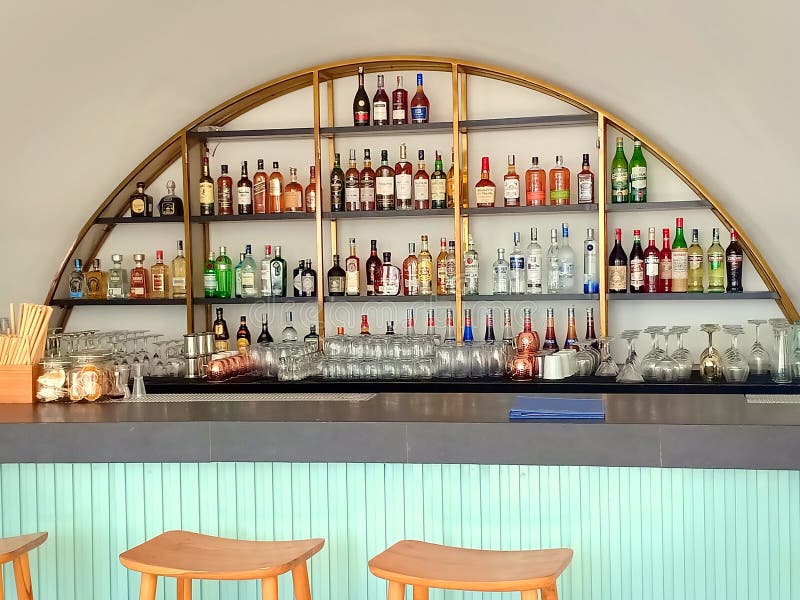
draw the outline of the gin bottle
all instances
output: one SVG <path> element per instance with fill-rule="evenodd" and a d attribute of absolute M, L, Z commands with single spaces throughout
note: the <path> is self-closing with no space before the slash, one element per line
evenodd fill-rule
<path fill-rule="evenodd" d="M 272 289 L 270 271 L 270 265 L 273 257 L 272 254 L 272 245 L 265 245 L 265 255 L 260 264 L 261 296 L 268 297 L 272 295 Z"/>
<path fill-rule="evenodd" d="M 509 288 L 511 294 L 525 294 L 526 282 L 525 259 L 520 244 L 520 233 L 515 231 L 513 234 L 513 248 L 509 258 Z"/>
<path fill-rule="evenodd" d="M 245 248 L 244 257 L 242 261 L 241 274 L 241 297 L 248 298 L 258 297 L 259 293 L 256 283 L 256 275 L 257 267 L 255 261 L 252 256 L 252 252 L 251 245 L 247 244 Z"/>
<path fill-rule="evenodd" d="M 497 248 L 497 258 L 493 264 L 493 295 L 504 295 L 509 294 L 509 264 L 505 258 L 505 249 L 501 248 Z"/>

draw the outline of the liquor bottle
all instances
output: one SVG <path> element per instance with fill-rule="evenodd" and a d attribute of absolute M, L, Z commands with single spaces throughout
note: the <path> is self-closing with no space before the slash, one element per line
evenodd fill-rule
<path fill-rule="evenodd" d="M 119 254 L 112 254 L 112 261 L 113 265 L 108 274 L 108 280 L 107 299 L 122 299 L 126 297 L 128 292 L 128 276 L 127 272 L 122 266 L 123 255 Z"/>
<path fill-rule="evenodd" d="M 278 161 L 273 161 L 272 166 L 273 170 L 270 174 L 268 180 L 268 212 L 275 213 L 280 213 L 286 210 L 284 203 L 284 182 L 282 174 L 280 173 Z"/>
<path fill-rule="evenodd" d="M 563 157 L 560 155 L 556 155 L 556 166 L 549 171 L 549 196 L 551 205 L 570 205 L 570 173 L 569 169 L 563 166 Z"/>
<path fill-rule="evenodd" d="M 158 205 L 159 215 L 160 217 L 169 216 L 183 216 L 183 203 L 181 198 L 175 195 L 175 191 L 176 185 L 174 180 L 169 179 L 166 184 L 167 194 L 161 198 Z"/>
<path fill-rule="evenodd" d="M 487 344 L 494 344 L 496 341 L 493 324 L 493 309 L 488 307 L 486 314 L 485 321 L 485 325 L 484 342 Z"/>
<path fill-rule="evenodd" d="M 532 165 L 530 169 L 526 170 L 525 176 L 526 194 L 526 206 L 540 206 L 546 204 L 546 175 L 544 170 L 540 168 L 539 161 L 537 156 L 532 156 Z"/>
<path fill-rule="evenodd" d="M 674 240 L 672 244 L 672 292 L 687 292 L 688 288 L 688 249 L 683 230 L 683 218 L 676 218 L 676 232 Z"/>
<path fill-rule="evenodd" d="M 444 338 L 444 343 L 451 342 L 455 342 L 455 335 L 454 320 L 453 309 L 448 308 L 446 311 L 446 326 Z"/>
<path fill-rule="evenodd" d="M 430 178 L 425 168 L 424 155 L 424 150 L 419 149 L 418 152 L 418 169 L 413 178 L 414 208 L 419 209 L 431 209 L 430 190 Z"/>
<path fill-rule="evenodd" d="M 346 211 L 360 211 L 359 171 L 356 165 L 356 158 L 355 149 L 351 148 L 349 154 L 349 166 L 344 175 L 344 202 Z"/>
<path fill-rule="evenodd" d="M 262 325 L 261 332 L 257 339 L 257 343 L 260 344 L 272 343 L 274 341 L 272 336 L 269 331 L 268 324 L 268 318 L 266 313 L 262 315 Z"/>
<path fill-rule="evenodd" d="M 149 297 L 149 274 L 147 270 L 143 265 L 145 258 L 144 254 L 138 253 L 133 255 L 135 265 L 130 274 L 130 286 L 129 297 L 132 298 L 144 299 Z M 76 267 L 78 266 L 76 262 Z"/>
<path fill-rule="evenodd" d="M 353 110 L 354 126 L 369 126 L 370 122 L 370 104 L 369 99 L 364 87 L 364 66 L 358 66 L 358 88 L 354 97 L 353 104 Z"/>
<path fill-rule="evenodd" d="M 670 232 L 668 227 L 662 230 L 662 248 L 659 254 L 659 282 L 658 291 L 663 293 L 672 292 L 672 272 L 673 268 L 672 263 L 672 253 L 670 245 Z"/>
<path fill-rule="evenodd" d="M 504 320 L 502 336 L 502 341 L 514 347 L 515 347 L 515 338 L 513 334 L 511 308 L 503 308 Z"/>
<path fill-rule="evenodd" d="M 272 245 L 265 245 L 265 254 L 263 259 L 261 259 L 260 268 L 260 273 L 261 287 L 260 292 L 262 297 L 270 297 L 272 294 L 271 271 L 272 251 Z"/>
<path fill-rule="evenodd" d="M 253 185 L 248 176 L 247 161 L 242 161 L 241 166 L 241 175 L 240 179 L 237 183 L 237 208 L 238 214 L 253 214 Z"/>
<path fill-rule="evenodd" d="M 136 190 L 130 197 L 130 209 L 131 217 L 137 218 L 153 216 L 153 201 L 152 197 L 145 193 L 145 182 L 137 182 L 136 186 Z"/>
<path fill-rule="evenodd" d="M 225 246 L 221 246 L 219 254 L 216 259 L 214 267 L 216 282 L 216 298 L 231 298 L 233 291 L 233 284 L 232 261 L 227 255 Z"/>
<path fill-rule="evenodd" d="M 281 336 L 283 342 L 293 342 L 297 341 L 297 333 L 293 325 L 292 311 L 287 311 L 287 321 L 286 325 L 282 331 Z"/>
<path fill-rule="evenodd" d="M 171 282 L 172 298 L 185 298 L 187 293 L 186 276 L 186 259 L 184 253 L 182 240 L 177 240 L 177 254 L 171 263 L 171 271 L 172 275 Z"/>
<path fill-rule="evenodd" d="M 568 319 L 567 331 L 563 348 L 568 349 L 579 350 L 575 319 L 575 311 L 574 307 L 568 307 L 567 311 Z"/>
<path fill-rule="evenodd" d="M 558 238 L 558 229 L 552 228 L 550 234 L 551 243 L 548 249 L 546 258 L 547 268 L 547 293 L 558 293 L 560 289 L 560 276 L 561 268 Z"/>
<path fill-rule="evenodd" d="M 530 242 L 526 249 L 526 294 L 541 294 L 543 291 L 542 281 L 543 263 L 544 257 L 542 248 L 538 241 L 538 228 L 532 227 L 530 231 Z"/>
<path fill-rule="evenodd" d="M 379 281 L 377 285 L 376 295 L 389 296 L 395 296 L 400 294 L 402 285 L 400 269 L 391 263 L 391 252 L 383 252 L 383 262 L 380 269 Z"/>
<path fill-rule="evenodd" d="M 531 310 L 528 306 L 523 309 L 523 331 L 517 335 L 515 342 L 515 346 L 518 352 L 522 354 L 531 354 L 539 351 L 540 345 L 540 339 L 538 333 L 532 329 L 532 319 Z M 508 310 L 509 329 L 510 331 L 510 310 Z M 553 309 L 548 309 L 548 313 Z"/>
<path fill-rule="evenodd" d="M 428 235 L 421 235 L 421 249 L 418 256 L 418 274 L 420 290 L 420 295 L 433 295 L 435 290 L 434 281 L 433 259 L 428 247 Z"/>
<path fill-rule="evenodd" d="M 642 152 L 641 141 L 634 138 L 634 149 L 629 163 L 630 181 L 630 202 L 642 203 L 647 201 L 647 166 L 645 158 Z"/>
<path fill-rule="evenodd" d="M 411 164 L 407 159 L 407 152 L 405 144 L 400 144 L 400 160 L 396 163 L 394 172 L 395 174 L 395 204 L 397 210 L 409 210 L 413 208 L 412 197 L 412 173 L 413 169 Z"/>
<path fill-rule="evenodd" d="M 443 237 L 440 240 L 440 252 L 437 257 L 436 262 L 436 270 L 437 274 L 436 283 L 436 295 L 446 295 L 447 273 L 447 239 Z"/>
<path fill-rule="evenodd" d="M 385 335 L 395 335 L 394 326 L 394 322 L 395 321 L 391 320 L 386 322 L 386 330 L 384 334 Z"/>
<path fill-rule="evenodd" d="M 525 258 L 522 252 L 520 238 L 520 233 L 515 231 L 513 234 L 513 247 L 509 257 L 509 290 L 510 294 L 524 294 L 526 290 L 526 281 Z"/>
<path fill-rule="evenodd" d="M 350 254 L 345 260 L 345 294 L 348 296 L 360 296 L 360 260 L 357 255 L 355 238 L 349 238 L 349 244 Z"/>
<path fill-rule="evenodd" d="M 204 267 L 203 281 L 204 283 L 204 297 L 209 298 L 216 297 L 217 295 L 216 270 L 215 272 L 216 261 L 215 256 L 213 251 L 209 251 Z"/>
<path fill-rule="evenodd" d="M 594 175 L 590 169 L 589 158 L 589 154 L 584 152 L 582 160 L 582 170 L 577 174 L 578 194 L 578 204 L 590 204 L 595 202 L 594 181 Z"/>
<path fill-rule="evenodd" d="M 615 242 L 608 260 L 608 293 L 626 293 L 628 288 L 628 266 L 627 256 L 622 246 L 622 230 L 618 227 L 615 231 Z"/>
<path fill-rule="evenodd" d="M 233 277 L 234 297 L 238 298 L 242 298 L 242 271 L 244 259 L 244 252 L 239 253 L 239 262 L 234 266 L 233 271 Z"/>
<path fill-rule="evenodd" d="M 464 256 L 464 265 L 463 270 L 464 284 L 463 295 L 477 295 L 480 293 L 479 288 L 479 256 L 475 249 L 473 237 L 469 233 L 468 242 L 468 248 Z"/>
<path fill-rule="evenodd" d="M 297 181 L 297 171 L 296 167 L 290 167 L 290 181 L 286 184 L 283 195 L 284 199 L 284 212 L 304 212 L 303 193 L 303 186 Z"/>
<path fill-rule="evenodd" d="M 245 251 L 240 272 L 241 284 L 241 298 L 253 298 L 259 296 L 259 291 L 256 280 L 256 275 L 258 268 L 252 254 L 252 248 L 250 244 L 245 245 Z"/>
<path fill-rule="evenodd" d="M 156 250 L 156 262 L 151 268 L 150 273 L 151 277 L 150 294 L 151 298 L 161 299 L 170 297 L 169 282 L 169 270 L 163 261 L 163 250 Z"/>
<path fill-rule="evenodd" d="M 366 335 L 370 335 L 370 329 L 368 319 L 368 314 L 362 314 L 361 316 L 360 335 L 364 336 Z"/>
<path fill-rule="evenodd" d="M 315 297 L 317 294 L 317 272 L 312 268 L 310 259 L 306 259 L 304 268 L 301 275 L 301 289 L 303 297 Z"/>
<path fill-rule="evenodd" d="M 495 197 L 496 189 L 495 184 L 490 180 L 489 161 L 489 157 L 483 156 L 481 160 L 481 174 L 480 179 L 475 185 L 476 207 L 495 207 Z"/>
<path fill-rule="evenodd" d="M 645 293 L 654 293 L 658 292 L 659 284 L 659 260 L 660 256 L 659 251 L 656 245 L 655 236 L 655 227 L 650 227 L 648 231 L 648 245 L 645 249 L 644 254 L 645 271 L 644 275 L 645 287 Z"/>
<path fill-rule="evenodd" d="M 214 181 L 210 175 L 209 160 L 208 156 L 203 156 L 202 173 L 199 183 L 199 195 L 200 215 L 205 216 L 214 215 Z"/>
<path fill-rule="evenodd" d="M 625 203 L 629 202 L 629 167 L 628 162 L 625 156 L 623 141 L 623 137 L 616 137 L 616 151 L 611 164 L 611 172 L 612 190 L 611 203 Z"/>
<path fill-rule="evenodd" d="M 377 77 L 377 90 L 373 98 L 373 125 L 389 125 L 389 98 L 384 88 L 384 75 L 380 74 Z"/>
<path fill-rule="evenodd" d="M 293 290 L 292 295 L 295 297 L 303 297 L 302 288 L 302 273 L 305 267 L 305 259 L 300 259 L 297 267 L 293 269 L 292 276 Z"/>
<path fill-rule="evenodd" d="M 381 150 L 381 163 L 375 174 L 375 184 L 376 210 L 395 210 L 395 194 L 394 190 L 395 178 L 394 170 L 389 166 L 387 150 Z"/>
<path fill-rule="evenodd" d="M 411 242 L 409 245 L 409 254 L 403 262 L 402 268 L 403 272 L 403 294 L 407 296 L 415 296 L 419 295 L 418 262 L 416 255 L 415 243 Z"/>
<path fill-rule="evenodd" d="M 268 203 L 267 196 L 268 176 L 264 169 L 264 159 L 257 159 L 257 170 L 254 174 L 252 182 L 253 186 L 253 210 L 254 214 L 265 214 L 267 211 L 267 205 Z"/>
<path fill-rule="evenodd" d="M 345 336 L 345 328 L 340 326 L 338 327 L 337 328 L 337 335 L 338 337 L 342 337 Z M 363 314 L 362 317 L 364 316 Z"/>
<path fill-rule="evenodd" d="M 708 293 L 720 293 L 725 291 L 725 285 L 726 281 L 725 272 L 725 265 L 726 259 L 724 251 L 719 241 L 719 228 L 713 228 L 712 233 L 713 241 L 707 252 L 708 272 Z"/>
<path fill-rule="evenodd" d="M 454 207 L 455 189 L 455 178 L 454 163 L 455 165 L 454 156 L 454 150 L 451 146 L 451 165 L 446 177 L 446 205 L 449 209 Z"/>
<path fill-rule="evenodd" d="M 574 293 L 574 285 L 575 254 L 569 243 L 569 231 L 567 223 L 562 223 L 562 239 L 559 248 L 559 291 L 563 293 Z"/>
<path fill-rule="evenodd" d="M 692 242 L 688 250 L 688 292 L 697 293 L 701 293 L 704 291 L 703 278 L 703 251 L 699 243 L 699 229 L 692 229 Z"/>
<path fill-rule="evenodd" d="M 443 209 L 447 207 L 447 176 L 443 170 L 443 165 L 441 156 L 437 149 L 435 156 L 435 162 L 434 171 L 430 177 L 430 207 L 434 209 Z"/>
<path fill-rule="evenodd" d="M 445 259 L 446 269 L 446 278 L 445 293 L 448 295 L 455 295 L 457 286 L 456 269 L 456 263 L 457 261 L 455 249 L 455 241 L 451 240 L 448 244 L 447 254 Z"/>
<path fill-rule="evenodd" d="M 552 308 L 546 308 L 546 329 L 544 341 L 541 349 L 558 351 L 559 347 L 556 336 L 555 330 L 554 309 Z"/>
<path fill-rule="evenodd" d="M 236 340 L 237 348 L 240 353 L 244 353 L 251 344 L 251 334 L 246 322 L 246 316 L 242 315 L 240 318 L 240 325 L 236 334 Z"/>
<path fill-rule="evenodd" d="M 345 296 L 345 284 L 346 274 L 340 265 L 340 258 L 338 254 L 333 256 L 333 266 L 328 271 L 327 275 L 328 295 L 331 296 Z"/>
<path fill-rule="evenodd" d="M 229 348 L 229 334 L 227 324 L 223 316 L 223 309 L 219 306 L 216 310 L 216 318 L 213 325 L 214 339 L 214 348 L 215 352 L 226 352 Z"/>
<path fill-rule="evenodd" d="M 330 175 L 330 208 L 331 212 L 344 212 L 344 173 L 340 165 L 340 154 L 335 152 L 334 159 L 334 165 Z"/>
<path fill-rule="evenodd" d="M 313 353 L 319 352 L 320 346 L 320 337 L 316 330 L 317 329 L 315 325 L 310 325 L 309 332 L 303 339 L 305 346 L 310 349 Z"/>
<path fill-rule="evenodd" d="M 415 326 L 414 309 L 409 307 L 406 311 L 406 326 L 405 335 L 411 337 L 415 336 Z"/>
<path fill-rule="evenodd" d="M 629 277 L 630 281 L 629 288 L 631 293 L 641 293 L 645 292 L 645 277 L 644 252 L 641 245 L 640 234 L 640 230 L 636 228 L 633 232 L 633 244 L 629 258 Z"/>
<path fill-rule="evenodd" d="M 592 307 L 586 307 L 586 326 L 584 339 L 588 341 L 593 341 L 592 346 L 598 349 L 599 347 L 595 330 L 594 315 Z"/>
<path fill-rule="evenodd" d="M 101 270 L 100 259 L 96 257 L 92 263 L 92 268 L 85 274 L 85 287 L 87 299 L 106 299 L 107 293 L 107 281 L 106 274 Z"/>
<path fill-rule="evenodd" d="M 501 248 L 497 248 L 497 258 L 493 264 L 493 295 L 504 295 L 509 294 L 509 265 L 505 258 L 505 249 Z"/>
<path fill-rule="evenodd" d="M 423 85 L 423 75 L 418 72 L 416 77 L 417 85 L 416 92 L 411 100 L 410 106 L 412 123 L 417 124 L 429 122 L 429 116 L 430 106 L 429 101 L 424 92 Z"/>
<path fill-rule="evenodd" d="M 281 256 L 281 246 L 274 246 L 274 255 L 270 263 L 270 274 L 271 296 L 276 297 L 285 297 L 287 290 L 287 267 L 286 262 Z"/>
<path fill-rule="evenodd" d="M 396 125 L 401 124 L 408 124 L 408 93 L 403 87 L 403 75 L 398 75 L 396 80 L 397 82 L 397 87 L 392 93 L 392 124 Z"/>
<path fill-rule="evenodd" d="M 504 206 L 520 206 L 520 179 L 515 169 L 515 155 L 511 154 L 508 157 L 508 170 L 504 178 Z"/>
<path fill-rule="evenodd" d="M 376 208 L 375 185 L 375 172 L 371 167 L 371 158 L 369 149 L 364 149 L 364 166 L 358 175 L 358 181 L 360 205 L 360 209 L 366 211 L 374 211 Z"/>
<path fill-rule="evenodd" d="M 221 173 L 217 180 L 217 213 L 220 215 L 233 215 L 232 194 L 232 189 L 233 183 L 232 179 L 228 174 L 228 165 L 223 164 L 221 167 Z"/>
<path fill-rule="evenodd" d="M 472 311 L 468 308 L 464 308 L 464 326 L 463 330 L 462 341 L 466 344 L 471 344 L 475 341 L 474 336 L 472 325 Z"/>
<path fill-rule="evenodd" d="M 316 177 L 316 171 L 315 166 L 311 165 L 310 168 L 309 183 L 305 189 L 305 209 L 307 213 L 315 213 L 317 205 L 317 193 L 316 186 L 317 182 Z"/>
<path fill-rule="evenodd" d="M 584 242 L 584 281 L 583 290 L 585 294 L 594 294 L 599 293 L 599 275 L 597 246 L 594 238 L 595 228 L 587 228 L 586 238 Z"/>
<path fill-rule="evenodd" d="M 377 295 L 376 280 L 380 277 L 381 265 L 381 261 L 378 256 L 377 247 L 377 240 L 371 240 L 370 243 L 371 247 L 370 251 L 370 255 L 367 260 L 365 265 L 366 275 L 366 295 L 369 296 Z"/>
<path fill-rule="evenodd" d="M 427 309 L 427 324 L 426 335 L 432 337 L 436 336 L 435 311 L 435 309 Z"/>
<path fill-rule="evenodd" d="M 730 243 L 725 252 L 725 260 L 727 280 L 726 292 L 731 293 L 743 292 L 742 276 L 743 252 L 742 248 L 738 241 L 738 234 L 734 229 L 730 229 Z"/>

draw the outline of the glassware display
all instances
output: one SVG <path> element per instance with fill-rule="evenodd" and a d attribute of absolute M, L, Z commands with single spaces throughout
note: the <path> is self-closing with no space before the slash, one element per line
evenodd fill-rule
<path fill-rule="evenodd" d="M 664 347 L 662 356 L 656 363 L 654 369 L 654 376 L 657 381 L 664 382 L 677 381 L 680 377 L 681 370 L 680 365 L 669 353 L 669 337 L 675 332 L 665 329 L 659 333 L 664 336 Z"/>
<path fill-rule="evenodd" d="M 792 351 L 791 344 L 791 325 L 784 319 L 771 319 L 769 322 L 773 329 L 775 339 L 771 374 L 772 380 L 776 383 L 788 383 L 792 381 L 791 358 Z"/>
<path fill-rule="evenodd" d="M 800 321 L 796 321 L 793 326 L 793 347 L 791 365 L 792 363 L 792 375 L 794 380 L 800 380 Z"/>
<path fill-rule="evenodd" d="M 652 381 L 656 381 L 655 367 L 659 360 L 663 359 L 665 352 L 660 348 L 658 336 L 666 328 L 663 326 L 652 326 L 645 328 L 644 332 L 650 334 L 651 338 L 651 346 L 650 350 L 643 358 L 641 362 L 641 374 L 645 380 Z"/>
<path fill-rule="evenodd" d="M 731 382 L 742 382 L 746 381 L 749 375 L 749 367 L 747 358 L 738 348 L 738 336 L 744 333 L 744 329 L 738 325 L 725 325 L 722 330 L 731 336 L 731 345 L 723 354 L 723 374 L 726 381 Z"/>
<path fill-rule="evenodd" d="M 693 366 L 691 354 L 684 346 L 684 335 L 690 330 L 690 326 L 681 325 L 673 327 L 671 331 L 677 336 L 678 342 L 678 348 L 673 352 L 671 356 L 679 364 L 678 381 L 688 381 L 691 377 Z"/>

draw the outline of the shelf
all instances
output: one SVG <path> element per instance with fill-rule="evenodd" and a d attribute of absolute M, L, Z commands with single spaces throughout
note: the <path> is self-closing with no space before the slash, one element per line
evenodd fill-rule
<path fill-rule="evenodd" d="M 598 118 L 596 113 L 587 113 L 585 114 L 536 116 L 528 117 L 482 119 L 475 119 L 460 121 L 459 128 L 461 132 L 494 130 L 518 128 L 537 128 L 563 126 L 597 126 Z"/>
<path fill-rule="evenodd" d="M 636 203 L 621 203 L 615 204 L 611 203 L 607 203 L 606 208 L 607 212 L 617 212 L 656 211 L 674 211 L 700 209 L 711 209 L 712 205 L 708 202 L 704 200 L 688 200 L 686 201 L 669 201 Z"/>
<path fill-rule="evenodd" d="M 463 295 L 461 299 L 465 302 L 526 302 L 549 301 L 592 301 L 599 300 L 599 294 L 567 293 L 562 294 L 536 294 L 480 295 Z"/>
<path fill-rule="evenodd" d="M 607 294 L 607 300 L 612 301 L 710 301 L 741 300 L 774 300 L 779 298 L 777 292 L 765 291 L 750 291 L 752 292 L 730 293 L 637 293 Z"/>
<path fill-rule="evenodd" d="M 435 122 L 433 123 L 409 124 L 404 125 L 360 126 L 320 127 L 320 135 L 324 137 L 343 136 L 347 137 L 352 136 L 404 134 L 420 134 L 434 132 L 452 132 L 453 122 Z"/>
<path fill-rule="evenodd" d="M 384 302 L 426 302 L 430 303 L 435 302 L 452 302 L 456 299 L 454 295 L 422 295 L 410 296 L 399 295 L 395 296 L 325 296 L 323 300 L 327 303 L 361 303 Z"/>
<path fill-rule="evenodd" d="M 283 213 L 232 215 L 215 215 L 201 216 L 199 215 L 190 217 L 190 222 L 195 223 L 228 222 L 267 221 L 309 220 L 310 221 L 315 219 L 315 213 L 301 212 L 283 212 Z"/>
<path fill-rule="evenodd" d="M 164 223 L 183 223 L 185 217 L 181 216 L 165 216 L 163 217 L 139 217 L 135 218 L 129 217 L 99 217 L 95 220 L 95 224 L 111 224 L 115 225 L 120 224 L 141 224 Z"/>
<path fill-rule="evenodd" d="M 53 306 L 65 307 L 82 306 L 97 306 L 152 305 L 176 305 L 185 306 L 186 302 L 186 298 L 152 299 L 121 299 L 99 300 L 83 298 L 84 299 L 60 298 L 55 298 L 49 303 Z"/>
<path fill-rule="evenodd" d="M 487 207 L 471 207 L 466 209 L 462 209 L 461 213 L 467 215 L 492 215 L 515 214 L 524 214 L 528 215 L 554 213 L 583 212 L 598 212 L 598 207 L 597 203 L 587 204 L 553 205 L 508 207 L 503 206 Z"/>
<path fill-rule="evenodd" d="M 313 138 L 314 134 L 314 127 L 302 127 L 300 128 L 283 128 L 261 129 L 227 130 L 218 129 L 214 128 L 209 130 L 189 130 L 190 137 L 203 140 L 254 140 L 270 138 Z"/>
<path fill-rule="evenodd" d="M 217 305 L 250 304 L 272 304 L 297 303 L 310 303 L 316 301 L 316 296 L 308 297 L 271 297 L 239 298 L 217 298 L 195 297 L 192 302 L 197 305 Z"/>
<path fill-rule="evenodd" d="M 444 209 L 423 209 L 401 210 L 363 211 L 323 212 L 323 219 L 336 220 L 347 219 L 398 218 L 435 217 L 453 217 L 453 209 L 449 208 Z"/>

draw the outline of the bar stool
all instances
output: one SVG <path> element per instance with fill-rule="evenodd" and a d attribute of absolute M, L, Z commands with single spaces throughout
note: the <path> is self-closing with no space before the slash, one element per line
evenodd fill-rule
<path fill-rule="evenodd" d="M 296 600 L 311 600 L 311 595 L 306 561 L 323 547 L 324 539 L 295 540 L 291 541 L 252 541 L 231 539 L 205 535 L 186 531 L 168 531 L 120 554 L 120 561 L 127 568 L 141 573 L 140 600 L 155 600 L 158 576 L 176 577 L 177 581 L 177 600 L 192 600 L 192 579 L 218 580 L 261 580 L 262 600 L 278 600 L 278 576 L 291 570 Z"/>
<path fill-rule="evenodd" d="M 29 552 L 42 544 L 48 537 L 47 531 L 8 538 L 0 538 L 0 566 L 13 560 L 13 566 L 18 600 L 33 600 L 33 593 L 28 556 Z M 0 568 L 0 600 L 3 600 L 4 596 L 2 569 Z"/>
<path fill-rule="evenodd" d="M 461 548 L 403 539 L 369 561 L 370 571 L 378 577 L 388 580 L 388 600 L 403 600 L 406 585 L 413 586 L 413 600 L 428 600 L 428 588 L 435 588 L 466 591 L 497 592 L 521 592 L 521 600 L 537 600 L 540 589 L 542 600 L 558 600 L 556 580 L 570 562 L 574 552 L 570 549 L 555 549 L 524 551 L 493 551 Z"/>

